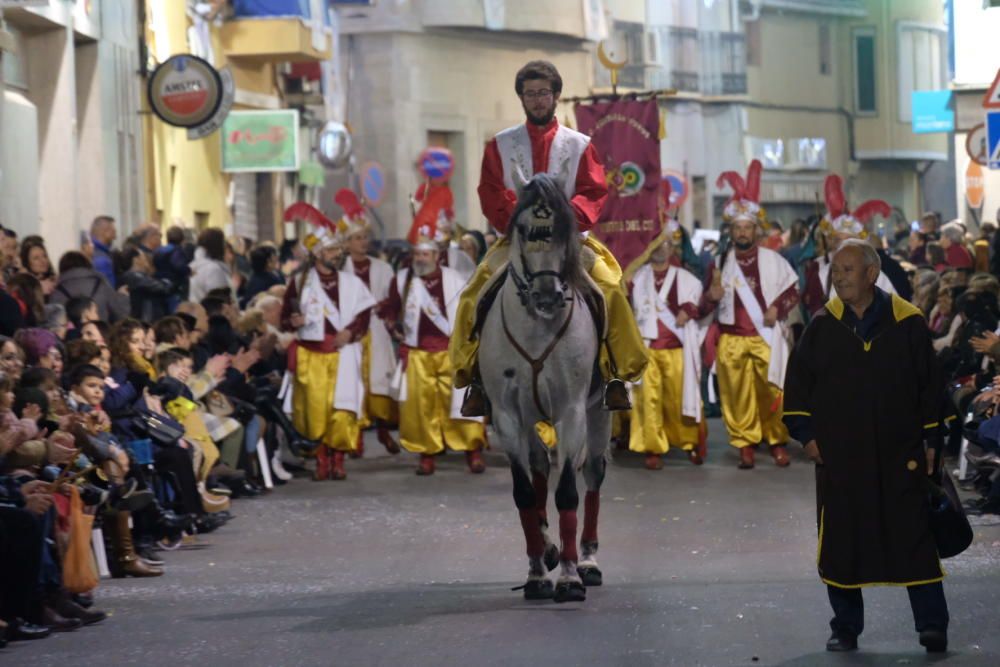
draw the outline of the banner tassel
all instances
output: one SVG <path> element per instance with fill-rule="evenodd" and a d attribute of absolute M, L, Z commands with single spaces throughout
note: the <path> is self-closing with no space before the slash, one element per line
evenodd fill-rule
<path fill-rule="evenodd" d="M 661 110 L 658 136 L 659 140 L 663 140 L 667 137 L 666 122 L 666 107 L 664 106 Z"/>

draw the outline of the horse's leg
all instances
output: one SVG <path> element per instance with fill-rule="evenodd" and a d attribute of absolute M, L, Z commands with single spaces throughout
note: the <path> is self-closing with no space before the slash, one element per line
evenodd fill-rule
<path fill-rule="evenodd" d="M 555 495 L 556 506 L 559 512 L 559 527 L 561 547 L 560 561 L 561 571 L 556 587 L 554 598 L 556 602 L 583 601 L 586 597 L 586 590 L 577 571 L 578 557 L 576 542 L 577 526 L 577 509 L 579 501 L 576 485 L 576 473 L 572 458 L 567 457 L 561 462 L 559 480 Z"/>
<path fill-rule="evenodd" d="M 560 550 L 550 539 L 547 532 L 549 527 L 547 511 L 548 487 L 548 479 L 550 468 L 549 449 L 543 444 L 539 438 L 535 437 L 532 441 L 530 459 L 532 482 L 539 519 L 545 546 L 544 553 L 544 564 L 550 572 L 558 566 Z"/>
<path fill-rule="evenodd" d="M 551 599 L 553 595 L 553 585 L 546 577 L 546 571 L 543 561 L 545 542 L 537 509 L 534 489 L 529 476 L 529 467 L 517 457 L 510 456 L 510 464 L 513 480 L 513 495 L 526 541 L 526 551 L 529 562 L 528 578 L 524 588 L 524 599 Z"/>
<path fill-rule="evenodd" d="M 583 475 L 587 489 L 584 501 L 584 522 L 581 538 L 581 558 L 578 571 L 582 580 L 586 586 L 601 586 L 604 579 L 596 558 L 598 547 L 598 520 L 600 505 L 600 489 L 605 476 L 607 459 L 606 455 L 608 438 L 611 428 L 611 415 L 601 410 L 591 410 L 588 414 L 588 446 L 587 457 L 583 467 Z"/>

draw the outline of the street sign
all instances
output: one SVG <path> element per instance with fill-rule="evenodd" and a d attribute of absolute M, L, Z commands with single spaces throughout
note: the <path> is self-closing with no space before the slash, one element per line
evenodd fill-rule
<path fill-rule="evenodd" d="M 983 99 L 982 106 L 987 109 L 1000 109 L 1000 71 L 999 69 L 996 75 L 986 94 Z"/>
<path fill-rule="evenodd" d="M 224 121 L 221 135 L 222 145 L 222 171 L 227 173 L 244 172 L 275 172 L 298 171 L 300 167 L 299 152 L 299 111 L 294 109 L 266 111 L 232 111 Z"/>
<path fill-rule="evenodd" d="M 147 94 L 152 111 L 163 121 L 175 127 L 195 128 L 211 121 L 222 103 L 224 85 L 220 74 L 207 60 L 188 54 L 178 54 L 171 57 L 159 65 L 150 76 L 147 87 Z"/>
<path fill-rule="evenodd" d="M 1000 169 L 1000 111 L 992 111 L 987 114 L 986 130 L 987 132 L 987 164 L 990 169 Z"/>
<path fill-rule="evenodd" d="M 378 205 L 383 199 L 385 195 L 386 189 L 385 177 L 383 169 L 377 162 L 372 161 L 364 164 L 361 169 L 361 188 L 365 201 L 368 205 L 373 207 Z"/>
<path fill-rule="evenodd" d="M 970 209 L 978 209 L 982 208 L 985 194 L 984 187 L 984 174 L 981 166 L 974 161 L 971 161 L 966 171 L 965 182 L 965 197 Z"/>
<path fill-rule="evenodd" d="M 980 123 L 972 128 L 967 134 L 965 145 L 968 156 L 974 161 L 982 166 L 986 166 L 986 138 L 985 123 Z"/>
<path fill-rule="evenodd" d="M 450 177 L 454 170 L 455 164 L 452 154 L 448 149 L 440 147 L 430 147 L 421 152 L 418 158 L 418 170 L 428 179 L 435 182 L 440 182 L 447 181 Z"/>
<path fill-rule="evenodd" d="M 951 107 L 952 92 L 948 90 L 941 90 L 937 91 L 915 91 L 911 93 L 912 125 L 912 132 L 917 133 L 945 133 L 954 131 L 954 112 Z"/>
<path fill-rule="evenodd" d="M 686 201 L 689 195 L 689 186 L 686 178 L 682 173 L 671 169 L 667 169 L 662 172 L 661 180 L 669 182 L 670 190 L 670 201 L 667 202 L 670 208 L 680 209 Z"/>

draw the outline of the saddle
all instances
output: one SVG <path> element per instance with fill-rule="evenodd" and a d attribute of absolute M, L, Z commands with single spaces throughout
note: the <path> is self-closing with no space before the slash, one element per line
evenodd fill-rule
<path fill-rule="evenodd" d="M 485 323 L 487 316 L 501 289 L 508 278 L 510 264 L 505 251 L 502 257 L 495 258 L 490 267 L 494 272 L 477 296 L 474 325 L 470 334 L 470 340 L 477 339 Z M 599 287 L 588 274 L 584 272 L 585 282 L 584 289 L 580 290 L 580 294 L 590 313 L 600 339 L 604 340 L 607 333 L 607 310 L 604 296 Z M 589 270 L 593 265 L 595 258 L 590 248 L 583 247 L 584 265 Z M 495 255 L 502 254 L 498 251 Z"/>

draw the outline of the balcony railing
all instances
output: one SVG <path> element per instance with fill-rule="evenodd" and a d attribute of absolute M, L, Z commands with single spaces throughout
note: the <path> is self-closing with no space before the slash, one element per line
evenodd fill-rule
<path fill-rule="evenodd" d="M 693 28 L 673 26 L 646 26 L 634 23 L 615 22 L 612 39 L 627 47 L 629 63 L 622 71 L 618 82 L 624 87 L 657 89 L 672 88 L 685 93 L 708 95 L 741 95 L 747 92 L 745 36 L 741 33 L 697 30 Z M 596 62 L 595 79 L 599 87 L 610 85 L 610 78 L 606 70 Z"/>

